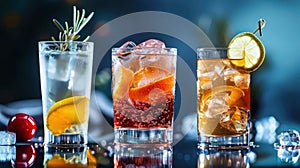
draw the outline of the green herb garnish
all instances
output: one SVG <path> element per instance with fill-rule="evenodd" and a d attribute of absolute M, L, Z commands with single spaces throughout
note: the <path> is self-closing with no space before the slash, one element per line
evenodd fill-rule
<path fill-rule="evenodd" d="M 55 25 L 60 31 L 58 37 L 58 41 L 64 41 L 66 42 L 75 41 L 79 39 L 80 37 L 80 35 L 78 34 L 83 28 L 90 20 L 94 14 L 94 12 L 91 12 L 88 17 L 85 18 L 85 11 L 83 8 L 81 14 L 80 11 L 76 9 L 76 6 L 74 6 L 73 9 L 73 27 L 69 27 L 69 26 L 68 22 L 65 22 L 65 28 L 55 19 L 53 19 L 53 22 Z M 68 46 L 67 44 L 63 45 L 60 45 L 60 49 L 64 51 L 65 50 L 67 50 Z M 89 36 L 82 41 L 84 42 L 88 40 L 89 38 Z M 50 38 L 54 41 L 57 41 L 53 36 Z"/>

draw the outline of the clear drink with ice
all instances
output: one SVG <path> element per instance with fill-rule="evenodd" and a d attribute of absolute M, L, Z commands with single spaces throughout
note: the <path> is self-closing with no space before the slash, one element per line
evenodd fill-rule
<path fill-rule="evenodd" d="M 249 127 L 248 123 L 250 115 L 250 73 L 239 69 L 232 64 L 230 59 L 227 58 L 227 49 L 215 48 L 210 49 L 198 49 L 197 71 L 198 113 L 198 131 L 200 143 L 210 146 L 230 145 L 247 145 L 249 140 L 248 139 Z"/>
<path fill-rule="evenodd" d="M 168 144 L 172 142 L 173 138 L 173 122 L 174 108 L 175 86 L 176 61 L 177 51 L 175 48 L 166 48 L 164 43 L 158 40 L 151 39 L 136 46 L 133 42 L 127 42 L 119 48 L 112 48 L 112 87 L 113 101 L 114 117 L 115 143 L 143 144 L 159 144 L 163 143 Z"/>
<path fill-rule="evenodd" d="M 44 131 L 44 143 L 47 145 L 81 145 L 87 143 L 88 120 L 89 112 L 89 103 L 91 87 L 92 66 L 93 54 L 93 43 L 89 42 L 53 42 L 39 42 L 39 49 L 40 71 L 41 85 L 43 105 Z M 61 48 L 62 45 L 68 45 L 67 49 L 63 50 Z"/>

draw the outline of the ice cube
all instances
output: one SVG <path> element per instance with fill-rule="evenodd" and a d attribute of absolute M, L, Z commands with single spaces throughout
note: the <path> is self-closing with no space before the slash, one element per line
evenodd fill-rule
<path fill-rule="evenodd" d="M 234 79 L 234 82 L 237 87 L 241 89 L 248 89 L 250 85 L 250 74 L 238 74 L 240 75 L 235 75 L 233 79 Z"/>
<path fill-rule="evenodd" d="M 225 68 L 224 71 L 223 71 L 221 76 L 223 76 L 225 80 L 234 81 L 234 77 L 241 74 L 240 73 L 238 70 L 231 68 Z"/>
<path fill-rule="evenodd" d="M 298 131 L 294 130 L 287 130 L 282 132 L 278 135 L 278 139 L 281 146 L 295 146 L 299 145 L 299 135 Z"/>
<path fill-rule="evenodd" d="M 175 58 L 174 60 L 174 56 L 163 54 L 164 51 L 159 51 L 160 49 L 154 49 L 150 48 L 152 49 L 141 49 L 144 50 L 152 50 L 150 51 L 144 51 L 147 52 L 147 55 L 142 55 L 139 60 L 140 67 L 143 68 L 151 66 L 160 67 L 162 67 L 169 72 L 175 72 L 176 60 Z M 153 52 L 154 54 L 150 53 Z M 154 51 L 155 50 L 156 50 L 158 51 Z M 158 55 L 159 54 L 161 55 Z"/>
<path fill-rule="evenodd" d="M 220 93 L 222 94 L 218 94 L 212 97 L 206 101 L 207 110 L 204 111 L 205 116 L 209 118 L 213 118 L 217 117 L 222 114 L 227 112 L 228 108 L 229 110 L 229 105 L 228 105 L 226 100 L 228 99 L 229 95 L 226 93 Z"/>
<path fill-rule="evenodd" d="M 255 124 L 256 131 L 255 140 L 257 142 L 267 142 L 265 143 L 271 144 L 275 142 L 276 140 L 276 130 L 279 126 L 280 125 L 279 123 L 274 116 L 269 116 L 264 118 L 263 118 L 256 121 Z"/>
<path fill-rule="evenodd" d="M 140 61 L 141 57 L 137 55 L 131 54 L 130 55 L 123 57 L 119 57 L 119 60 L 120 64 L 129 69 L 133 71 L 134 72 L 138 71 L 141 67 L 140 65 Z M 114 64 L 116 65 L 115 67 L 119 66 L 118 64 Z"/>
<path fill-rule="evenodd" d="M 8 162 L 16 159 L 16 146 L 1 146 L 0 144 L 0 163 L 3 162 Z"/>
<path fill-rule="evenodd" d="M 131 41 L 129 41 L 125 42 L 121 47 L 119 47 L 118 53 L 116 53 L 120 56 L 126 56 L 130 54 L 131 54 L 132 50 L 136 47 L 136 44 L 135 43 Z"/>
<path fill-rule="evenodd" d="M 80 92 L 81 92 L 86 89 L 86 83 L 88 79 L 87 80 L 88 73 L 87 75 L 88 69 L 87 71 L 88 67 L 89 69 L 87 61 L 84 55 L 75 55 L 70 58 L 69 67 L 70 75 L 70 79 L 68 85 L 68 89 L 73 91 L 77 93 Z"/>
<path fill-rule="evenodd" d="M 152 59 L 152 62 L 158 62 L 157 59 L 158 57 L 154 55 L 157 54 L 167 54 L 168 52 L 166 48 L 164 43 L 158 40 L 154 39 L 150 39 L 146 41 L 139 44 L 136 48 L 135 53 L 140 55 L 142 56 L 146 54 L 147 54 L 147 57 L 144 56 L 143 58 Z M 152 57 L 149 55 L 153 55 Z"/>
<path fill-rule="evenodd" d="M 67 81 L 69 80 L 70 72 L 69 61 L 69 57 L 70 56 L 66 55 L 60 53 L 54 52 L 49 56 L 49 60 L 47 70 L 48 76 L 49 78 L 61 81 Z"/>
<path fill-rule="evenodd" d="M 299 149 L 294 149 L 290 150 L 285 148 L 283 149 L 278 149 L 277 154 L 277 156 L 282 162 L 290 164 L 294 164 L 297 163 L 297 162 L 299 158 Z"/>
<path fill-rule="evenodd" d="M 232 107 L 226 112 L 228 113 L 224 113 L 222 117 L 221 116 L 220 124 L 223 128 L 227 128 L 226 129 L 235 133 L 241 133 L 245 131 L 246 131 L 247 124 L 248 120 L 248 112 L 242 109 L 240 109 L 237 107 Z"/>
<path fill-rule="evenodd" d="M 138 45 L 137 48 L 166 48 L 165 44 L 163 42 L 156 39 L 150 39 L 148 40 L 143 42 Z"/>
<path fill-rule="evenodd" d="M 200 84 L 201 85 L 197 87 L 200 88 L 204 90 L 205 90 L 209 89 L 213 87 L 212 78 L 209 76 L 203 75 L 198 78 L 199 82 L 196 84 Z"/>
<path fill-rule="evenodd" d="M 225 71 L 225 66 L 220 62 L 216 62 L 216 64 L 214 66 L 214 72 L 220 76 L 221 77 L 223 77 L 224 69 Z"/>
<path fill-rule="evenodd" d="M 136 44 L 135 43 L 131 41 L 127 41 L 121 46 L 117 52 L 118 58 L 119 63 L 125 67 L 129 69 L 130 69 L 135 72 L 136 71 L 140 69 L 140 61 L 141 57 L 137 55 L 133 54 L 132 54 L 136 46 Z M 115 67 L 119 66 L 118 65 L 116 61 L 114 61 L 115 63 Z"/>
<path fill-rule="evenodd" d="M 0 131 L 0 145 L 12 145 L 16 143 L 16 134 L 12 132 L 2 131 Z"/>

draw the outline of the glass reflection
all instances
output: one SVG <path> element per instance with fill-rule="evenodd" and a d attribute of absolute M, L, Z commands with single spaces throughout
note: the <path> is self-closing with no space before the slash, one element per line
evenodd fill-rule
<path fill-rule="evenodd" d="M 154 168 L 171 168 L 172 164 L 173 150 L 171 146 L 141 145 L 116 144 L 114 150 L 114 168 L 133 167 Z"/>
<path fill-rule="evenodd" d="M 96 160 L 87 148 L 88 147 L 83 147 L 65 148 L 45 147 L 44 148 L 44 167 L 50 168 L 63 167 L 91 167 L 87 162 L 91 160 Z M 92 166 L 93 167 L 96 167 L 96 163 Z"/>
<path fill-rule="evenodd" d="M 241 168 L 249 168 L 250 166 L 250 160 L 247 154 L 251 151 L 248 149 L 214 149 L 210 148 L 212 149 L 198 149 L 198 157 L 197 168 L 215 168 L 213 167 L 220 168 L 218 167 L 234 168 L 238 167 Z"/>
<path fill-rule="evenodd" d="M 299 166 L 299 163 L 297 163 L 299 159 L 300 153 L 299 149 L 285 148 L 281 148 L 283 149 L 278 149 L 277 151 L 277 155 L 281 162 L 286 164 L 288 165 L 295 166 Z"/>
<path fill-rule="evenodd" d="M 36 150 L 34 146 L 32 145 L 17 145 L 16 148 L 16 159 L 11 161 L 12 167 L 19 167 L 26 168 L 33 167 L 36 161 Z"/>
<path fill-rule="evenodd" d="M 16 147 L 14 146 L 1 146 L 0 144 L 0 163 L 9 162 L 14 161 L 16 158 Z"/>

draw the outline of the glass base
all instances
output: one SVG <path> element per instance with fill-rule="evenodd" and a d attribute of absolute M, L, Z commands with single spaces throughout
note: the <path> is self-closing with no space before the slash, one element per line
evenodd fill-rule
<path fill-rule="evenodd" d="M 130 144 L 141 144 L 145 145 L 146 144 L 153 145 L 157 144 L 158 145 L 163 145 L 161 144 L 170 145 L 173 141 L 173 130 L 170 128 L 157 128 L 145 129 L 125 128 L 119 128 L 114 130 L 115 139 L 114 140 L 115 143 Z"/>
<path fill-rule="evenodd" d="M 215 136 L 203 135 L 199 135 L 198 146 L 200 148 L 240 148 L 248 148 L 250 144 L 249 135 L 249 133 L 245 133 L 245 134 L 229 136 Z"/>
<path fill-rule="evenodd" d="M 64 134 L 57 136 L 55 136 L 50 133 L 49 135 L 45 137 L 44 145 L 46 146 L 55 147 L 71 147 L 69 146 L 75 147 L 79 147 L 83 146 L 87 144 L 87 135 L 81 134 Z"/>

